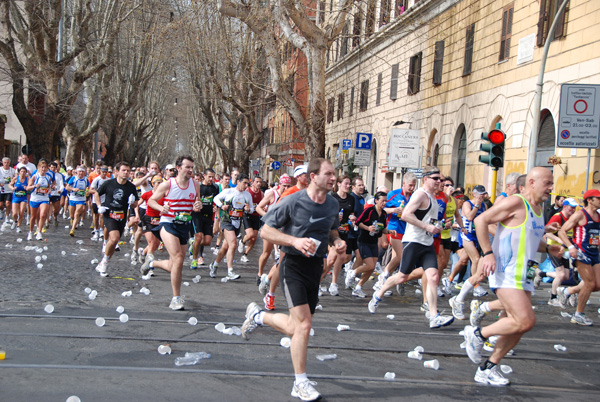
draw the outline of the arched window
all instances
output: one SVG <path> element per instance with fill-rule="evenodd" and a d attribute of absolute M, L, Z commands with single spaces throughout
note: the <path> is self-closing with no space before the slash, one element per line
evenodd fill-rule
<path fill-rule="evenodd" d="M 456 187 L 465 187 L 465 169 L 466 165 L 467 143 L 466 132 L 464 124 L 461 124 L 458 129 L 456 135 L 455 139 L 456 159 L 456 169 L 454 174 Z"/>
<path fill-rule="evenodd" d="M 439 144 L 436 144 L 434 149 L 432 162 L 432 166 L 438 166 L 439 154 Z"/>
<path fill-rule="evenodd" d="M 549 157 L 555 154 L 555 145 L 556 141 L 555 126 L 554 120 L 552 114 L 547 110 L 543 110 L 541 116 L 541 121 L 537 147 L 535 161 L 535 166 L 549 166 L 548 161 Z"/>

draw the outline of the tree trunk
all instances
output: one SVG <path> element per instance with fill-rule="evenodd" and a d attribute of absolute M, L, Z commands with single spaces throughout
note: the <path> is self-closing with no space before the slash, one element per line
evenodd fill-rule
<path fill-rule="evenodd" d="M 74 167 L 81 163 L 81 156 L 86 140 L 78 140 L 71 137 L 66 137 L 67 143 L 65 159 L 65 163 Z"/>

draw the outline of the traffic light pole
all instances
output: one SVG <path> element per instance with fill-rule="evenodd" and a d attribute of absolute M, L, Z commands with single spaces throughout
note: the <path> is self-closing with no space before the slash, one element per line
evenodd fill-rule
<path fill-rule="evenodd" d="M 492 168 L 492 182 L 491 186 L 490 199 L 492 203 L 494 203 L 496 198 L 496 190 L 497 184 L 498 168 Z"/>

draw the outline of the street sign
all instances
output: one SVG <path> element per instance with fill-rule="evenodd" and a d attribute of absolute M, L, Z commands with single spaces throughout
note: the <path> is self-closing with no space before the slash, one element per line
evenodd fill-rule
<path fill-rule="evenodd" d="M 359 149 L 371 150 L 372 140 L 372 138 L 373 134 L 369 133 L 357 133 L 356 142 L 356 148 Z"/>
<path fill-rule="evenodd" d="M 406 173 L 414 173 L 417 177 L 418 178 L 422 178 L 423 170 L 422 168 L 411 168 L 406 170 Z"/>
<path fill-rule="evenodd" d="M 357 149 L 355 149 L 354 154 L 354 165 L 357 166 L 368 166 L 371 162 L 371 150 Z"/>
<path fill-rule="evenodd" d="M 277 161 L 274 161 L 271 165 L 272 170 L 279 170 L 281 167 L 281 163 Z"/>
<path fill-rule="evenodd" d="M 351 140 L 349 139 L 343 139 L 342 142 L 342 153 L 347 154 L 349 153 L 349 149 L 351 148 Z"/>
<path fill-rule="evenodd" d="M 284 166 L 290 167 L 294 165 L 293 164 L 291 160 L 291 158 L 289 158 L 285 161 Z"/>
<path fill-rule="evenodd" d="M 561 90 L 559 116 L 557 142 L 557 147 L 570 148 L 598 148 L 600 136 L 600 85 L 584 84 L 561 84 Z"/>
<path fill-rule="evenodd" d="M 395 128 L 391 128 L 390 139 L 388 145 L 388 165 L 390 168 L 399 167 L 411 167 L 413 168 L 419 166 L 420 134 L 420 130 L 414 130 Z"/>

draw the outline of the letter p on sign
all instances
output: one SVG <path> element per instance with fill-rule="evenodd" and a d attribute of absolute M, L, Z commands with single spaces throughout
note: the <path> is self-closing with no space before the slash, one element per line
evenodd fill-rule
<path fill-rule="evenodd" d="M 371 149 L 372 139 L 372 134 L 370 133 L 357 133 L 356 142 L 356 148 L 359 149 L 364 149 L 369 150 Z"/>

